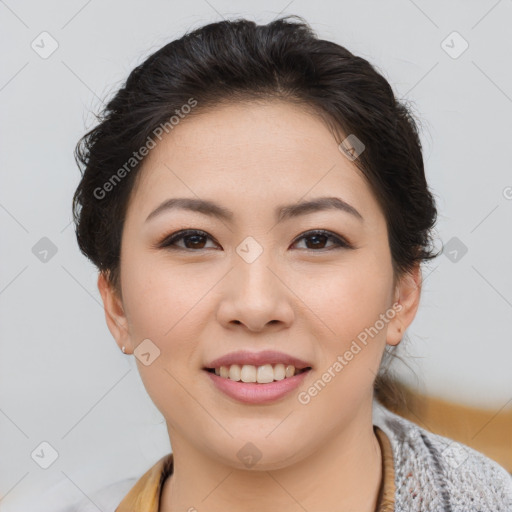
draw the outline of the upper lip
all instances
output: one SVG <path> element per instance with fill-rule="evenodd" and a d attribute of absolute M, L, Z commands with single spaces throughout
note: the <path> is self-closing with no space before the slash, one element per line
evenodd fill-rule
<path fill-rule="evenodd" d="M 210 369 L 219 368 L 222 366 L 229 366 L 235 364 L 242 365 L 248 365 L 261 366 L 265 364 L 275 365 L 280 363 L 286 365 L 292 365 L 297 369 L 301 369 L 311 367 L 311 364 L 297 357 L 281 352 L 271 350 L 267 350 L 259 352 L 253 352 L 241 350 L 227 354 L 214 360 L 206 364 L 205 369 Z"/>

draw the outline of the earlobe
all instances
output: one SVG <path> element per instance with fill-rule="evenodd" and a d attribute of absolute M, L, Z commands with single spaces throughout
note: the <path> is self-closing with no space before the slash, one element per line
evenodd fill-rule
<path fill-rule="evenodd" d="M 415 318 L 418 309 L 421 293 L 422 279 L 420 263 L 418 263 L 410 272 L 402 277 L 396 287 L 395 292 L 395 303 L 399 305 L 395 316 L 389 323 L 387 333 L 387 344 L 392 345 L 398 345 L 402 339 L 405 331 Z"/>
<path fill-rule="evenodd" d="M 127 319 L 123 307 L 121 300 L 103 272 L 99 273 L 97 285 L 103 301 L 105 314 L 106 323 L 119 348 L 125 347 L 126 352 L 131 348 L 131 343 Z"/>

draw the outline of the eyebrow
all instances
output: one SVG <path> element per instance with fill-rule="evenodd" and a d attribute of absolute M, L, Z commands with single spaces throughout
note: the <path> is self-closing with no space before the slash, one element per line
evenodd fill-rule
<path fill-rule="evenodd" d="M 364 222 L 362 215 L 354 207 L 338 197 L 321 197 L 319 198 L 288 205 L 280 206 L 276 207 L 276 215 L 278 223 L 291 218 L 315 212 L 330 210 L 339 210 L 349 214 Z M 158 207 L 149 214 L 145 223 L 166 211 L 173 210 L 182 209 L 200 213 L 212 217 L 227 221 L 232 221 L 234 215 L 232 211 L 211 201 L 194 198 L 170 198 L 161 203 Z"/>

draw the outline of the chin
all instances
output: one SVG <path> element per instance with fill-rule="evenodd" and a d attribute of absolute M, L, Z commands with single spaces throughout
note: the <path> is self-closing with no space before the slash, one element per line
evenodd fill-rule
<path fill-rule="evenodd" d="M 265 429 L 258 434 L 250 435 L 246 433 L 240 437 L 236 436 L 236 432 L 230 431 L 235 437 L 227 443 L 223 442 L 218 445 L 212 450 L 213 442 L 210 446 L 210 450 L 216 454 L 216 458 L 224 464 L 240 470 L 265 471 L 283 469 L 301 460 L 301 455 L 305 451 L 300 449 L 290 436 L 285 436 L 285 440 L 277 435 L 274 439 L 270 439 L 273 435 L 268 436 L 267 429 Z M 225 454 L 229 454 L 228 458 Z"/>

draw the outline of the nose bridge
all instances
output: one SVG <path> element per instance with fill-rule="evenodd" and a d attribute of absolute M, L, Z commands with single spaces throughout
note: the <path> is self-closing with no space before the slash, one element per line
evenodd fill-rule
<path fill-rule="evenodd" d="M 272 248 L 266 247 L 252 236 L 248 236 L 236 247 L 236 255 L 239 261 L 236 261 L 236 268 L 235 272 L 240 288 L 239 292 L 244 295 L 249 297 L 254 294 L 262 293 L 268 296 L 268 293 L 272 291 L 277 292 L 276 287 L 276 277 L 270 269 L 275 267 L 275 258 L 272 257 Z"/>

